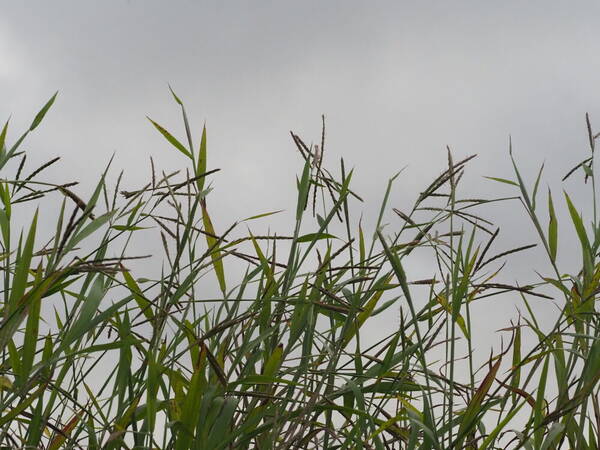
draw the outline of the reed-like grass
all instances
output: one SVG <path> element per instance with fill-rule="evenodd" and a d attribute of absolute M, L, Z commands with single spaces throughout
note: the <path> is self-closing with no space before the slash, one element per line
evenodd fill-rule
<path fill-rule="evenodd" d="M 295 223 L 288 234 L 253 235 L 246 224 L 268 220 L 273 211 L 216 227 L 209 215 L 215 208 L 208 185 L 216 169 L 209 164 L 206 130 L 194 137 L 182 101 L 171 91 L 182 115 L 186 138 L 180 140 L 151 119 L 169 147 L 184 155 L 189 165 L 172 174 L 153 167 L 147 184 L 131 192 L 106 183 L 107 168 L 89 199 L 77 197 L 73 183 L 59 185 L 39 180 L 55 159 L 34 170 L 28 169 L 22 143 L 38 127 L 54 101 L 53 96 L 18 139 L 10 138 L 7 123 L 0 134 L 0 235 L 3 287 L 1 295 L 0 444 L 12 448 L 286 449 L 598 449 L 600 426 L 600 409 L 597 398 L 600 373 L 600 337 L 595 301 L 600 285 L 600 230 L 597 219 L 593 163 L 596 138 L 588 121 L 591 155 L 566 176 L 580 176 L 590 185 L 594 199 L 581 212 L 565 192 L 564 199 L 539 192 L 542 169 L 529 186 L 515 162 L 513 179 L 493 178 L 514 188 L 514 198 L 486 199 L 461 196 L 460 183 L 470 158 L 440 161 L 441 174 L 421 191 L 410 210 L 400 211 L 388 202 L 395 178 L 390 179 L 374 229 L 365 230 L 353 212 L 362 200 L 352 187 L 353 171 L 324 165 L 330 157 L 323 134 L 319 146 L 308 147 L 297 134 L 290 135 L 304 166 L 296 181 Z M 477 213 L 480 206 L 509 200 L 527 215 L 552 269 L 529 284 L 509 285 L 496 279 L 506 261 L 537 243 L 519 243 L 516 248 L 495 248 L 499 229 Z M 505 337 L 494 353 L 473 343 L 474 303 L 504 296 L 520 297 L 527 315 L 517 318 L 507 313 Z M 561 233 L 574 226 L 581 248 L 581 267 L 558 267 L 558 209 L 568 210 L 572 224 L 561 224 Z M 559 306 L 554 326 L 543 330 L 530 303 L 533 298 Z M 161 241 L 164 253 L 145 258 L 129 252 L 135 236 Z M 430 261 L 431 275 L 426 279 L 409 279 L 411 263 L 416 257 Z M 57 217 L 41 217 L 33 209 L 38 201 L 56 204 Z M 373 339 L 369 331 L 384 315 L 389 328 L 383 338 Z M 14 214 L 21 207 L 32 219 L 22 231 Z M 383 217 L 394 210 L 398 220 L 384 228 Z M 152 264 L 163 268 L 159 277 L 143 273 Z"/>

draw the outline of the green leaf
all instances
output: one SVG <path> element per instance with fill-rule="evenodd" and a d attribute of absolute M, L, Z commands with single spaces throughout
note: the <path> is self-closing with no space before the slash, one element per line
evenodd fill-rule
<path fill-rule="evenodd" d="M 1 230 L 4 248 L 10 248 L 10 222 L 5 210 L 0 208 L 0 230 Z"/>
<path fill-rule="evenodd" d="M 7 131 L 8 124 L 8 120 L 7 120 L 4 125 L 2 130 L 0 133 L 0 155 L 4 155 L 6 149 L 5 148 L 5 142 Z"/>
<path fill-rule="evenodd" d="M 206 173 L 207 169 L 207 138 L 206 127 L 204 124 L 202 133 L 196 170 L 196 176 Z M 205 177 L 202 177 L 197 180 L 198 191 L 202 192 L 204 188 Z"/>
<path fill-rule="evenodd" d="M 499 182 L 516 186 L 518 186 L 519 185 L 515 182 L 507 179 L 494 177 L 484 176 L 484 178 Z"/>
<path fill-rule="evenodd" d="M 590 244 L 582 219 L 580 215 L 572 203 L 566 192 L 565 195 L 570 215 L 580 241 L 582 254 L 584 273 L 584 279 L 588 279 L 590 277 L 593 270 L 593 256 Z"/>
<path fill-rule="evenodd" d="M 570 215 L 575 228 L 579 239 L 584 249 L 589 249 L 590 245 L 581 216 L 573 204 L 570 198 L 566 192 L 564 192 Z"/>
<path fill-rule="evenodd" d="M 229 387 L 231 388 L 240 384 L 245 385 L 262 385 L 260 384 L 270 385 L 275 383 L 295 386 L 298 384 L 283 378 L 279 378 L 271 376 L 261 375 L 251 375 L 242 379 L 229 383 Z"/>
<path fill-rule="evenodd" d="M 24 377 L 29 377 L 36 351 L 36 344 L 38 339 L 39 329 L 39 323 L 41 307 L 41 296 L 33 299 L 29 305 L 29 309 L 26 326 L 26 330 L 23 343 L 22 352 L 22 372 Z M 35 286 L 41 284 L 42 278 L 42 267 L 41 263 L 36 272 Z"/>
<path fill-rule="evenodd" d="M 459 327 L 467 339 L 469 339 L 470 335 L 464 318 L 458 310 L 455 314 L 452 308 L 443 294 L 436 295 L 436 299 L 445 311 L 452 315 L 453 319 Z M 423 315 L 420 320 L 428 320 L 430 317 L 426 314 L 423 318 Z M 460 302 L 456 302 L 458 303 L 458 308 L 460 308 Z M 458 294 L 455 298 L 459 298 Z M 436 310 L 432 311 L 436 313 Z"/>
<path fill-rule="evenodd" d="M 181 106 L 183 106 L 183 104 L 179 97 L 176 95 L 174 91 L 170 85 L 168 85 L 170 91 L 173 97 L 177 103 Z"/>
<path fill-rule="evenodd" d="M 51 274 L 47 277 L 39 284 L 34 286 L 24 295 L 17 301 L 9 315 L 0 325 L 0 348 L 2 348 L 9 342 L 21 323 L 24 319 L 27 312 L 27 307 L 39 298 L 43 298 L 50 288 L 60 279 L 63 274 L 59 271 Z M 57 321 L 59 328 L 62 326 L 59 317 Z"/>
<path fill-rule="evenodd" d="M 306 207 L 308 199 L 308 193 L 310 185 L 310 164 L 308 160 L 307 160 L 304 166 L 303 172 L 301 180 L 298 185 L 298 196 L 296 218 L 298 222 L 301 218 L 303 213 Z"/>
<path fill-rule="evenodd" d="M 217 277 L 221 291 L 225 294 L 226 292 L 226 283 L 221 253 L 217 245 L 217 240 L 214 236 L 216 235 L 213 225 L 207 210 L 205 201 L 201 201 L 202 217 L 205 230 L 207 232 L 206 237 L 208 248 L 211 249 L 211 256 L 215 273 Z"/>
<path fill-rule="evenodd" d="M 363 307 L 363 311 L 360 312 L 357 317 L 356 322 L 347 328 L 342 339 L 342 348 L 345 348 L 368 318 L 372 316 L 374 310 L 385 291 L 384 287 L 389 284 L 392 278 L 392 274 L 382 278 L 376 283 L 373 289 L 373 294 Z"/>
<path fill-rule="evenodd" d="M 122 272 L 125 281 L 141 311 L 148 320 L 153 320 L 153 313 L 151 307 L 150 309 L 151 304 L 143 295 L 141 290 L 139 286 L 135 280 L 128 271 L 124 269 Z"/>
<path fill-rule="evenodd" d="M 204 391 L 204 373 L 198 368 L 196 368 L 189 383 L 189 388 L 183 404 L 181 408 L 181 423 L 183 426 L 177 436 L 175 450 L 185 450 L 189 449 L 192 443 L 194 430 L 200 414 L 199 404 L 201 400 L 206 394 Z"/>
<path fill-rule="evenodd" d="M 46 384 L 41 384 L 35 391 L 24 398 L 17 406 L 10 410 L 5 407 L 3 413 L 4 413 L 0 418 L 0 427 L 4 427 L 8 423 L 9 423 L 17 417 L 33 403 L 39 396 L 43 394 L 46 389 Z"/>
<path fill-rule="evenodd" d="M 234 438 L 231 432 L 231 427 L 232 419 L 237 407 L 239 399 L 229 397 L 224 399 L 223 403 L 219 410 L 219 413 L 212 427 L 207 445 L 207 448 L 212 449 L 221 449 Z"/>
<path fill-rule="evenodd" d="M 551 192 L 549 189 L 548 194 L 548 205 L 549 215 L 548 236 L 550 255 L 553 262 L 557 261 L 556 260 L 557 252 L 558 230 L 558 225 L 554 207 Z"/>
<path fill-rule="evenodd" d="M 108 222 L 112 218 L 116 211 L 109 211 L 93 220 L 80 231 L 76 234 L 72 236 L 68 243 L 65 247 L 64 253 L 67 253 L 79 243 L 92 234 Z"/>
<path fill-rule="evenodd" d="M 265 364 L 263 372 L 263 375 L 267 377 L 273 377 L 278 371 L 282 361 L 283 345 L 279 344 L 274 350 Z"/>
<path fill-rule="evenodd" d="M 501 363 L 501 358 L 498 358 L 497 362 L 493 365 L 468 404 L 460 424 L 458 433 L 459 437 L 459 442 L 456 446 L 456 448 L 462 448 L 462 442 L 463 440 L 471 429 L 476 426 L 476 419 L 482 411 L 482 404 L 495 378 Z"/>
<path fill-rule="evenodd" d="M 269 212 L 256 215 L 246 218 L 241 221 L 242 222 L 248 221 L 265 217 L 279 213 L 285 210 L 277 210 L 275 211 Z"/>
<path fill-rule="evenodd" d="M 536 197 L 542 173 L 544 168 L 544 164 L 542 164 L 538 173 L 538 175 L 535 182 L 533 191 L 532 196 L 532 210 L 535 210 L 536 202 Z"/>
<path fill-rule="evenodd" d="M 128 225 L 114 225 L 110 228 L 117 230 L 118 231 L 136 231 L 146 229 L 150 228 L 149 227 L 145 227 Z"/>
<path fill-rule="evenodd" d="M 253 246 L 261 264 L 261 268 L 269 283 L 270 287 L 271 293 L 273 292 L 277 285 L 274 275 L 268 260 L 265 256 L 256 240 L 250 231 L 250 236 Z M 265 292 L 262 298 L 269 297 Z"/>
<path fill-rule="evenodd" d="M 98 344 L 87 347 L 84 347 L 77 351 L 68 354 L 69 358 L 76 355 L 88 355 L 95 352 L 105 352 L 111 350 L 120 349 L 124 347 L 129 347 L 140 343 L 140 341 L 131 336 L 127 336 L 118 340 L 118 341 L 101 344 Z"/>
<path fill-rule="evenodd" d="M 581 377 L 584 383 L 588 385 L 591 385 L 593 381 L 597 381 L 600 376 L 600 339 L 595 339 L 590 350 L 585 362 L 585 366 L 582 373 Z"/>
<path fill-rule="evenodd" d="M 16 306 L 16 302 L 24 295 L 27 283 L 33 251 L 38 216 L 38 212 L 36 209 L 25 245 L 17 261 L 15 274 L 12 281 L 10 300 L 9 301 L 10 308 L 14 308 Z"/>
<path fill-rule="evenodd" d="M 4 206 L 5 212 L 8 219 L 10 219 L 11 215 L 11 196 L 9 190 L 8 184 L 6 183 L 0 183 L 0 198 Z"/>
<path fill-rule="evenodd" d="M 545 395 L 549 361 L 549 355 L 546 355 L 541 373 L 539 379 L 534 411 L 534 435 L 535 447 L 536 449 L 541 447 L 543 437 L 545 433 L 545 428 L 541 426 L 545 414 L 544 412 L 546 404 Z"/>
<path fill-rule="evenodd" d="M 57 91 L 44 106 L 38 113 L 30 126 L 29 131 L 33 131 L 41 122 L 52 105 L 57 97 L 58 91 Z"/>
<path fill-rule="evenodd" d="M 154 126 L 167 140 L 170 143 L 182 153 L 191 159 L 193 158 L 190 152 L 173 136 L 165 129 L 160 125 L 148 117 L 148 119 Z"/>
<path fill-rule="evenodd" d="M 87 332 L 90 328 L 90 325 L 93 323 L 92 318 L 97 313 L 99 306 L 107 291 L 104 285 L 103 276 L 99 274 L 92 285 L 86 298 L 82 300 L 82 306 L 79 314 L 64 340 L 63 344 L 67 346 Z"/>
<path fill-rule="evenodd" d="M 557 422 L 553 424 L 539 450 L 546 450 L 550 448 L 554 442 L 562 432 L 564 430 L 565 426 L 563 423 Z"/>
<path fill-rule="evenodd" d="M 361 225 L 359 222 L 359 254 L 360 260 L 361 262 L 365 260 L 366 252 L 365 246 L 365 242 L 363 230 Z"/>
<path fill-rule="evenodd" d="M 109 437 L 103 448 L 107 449 L 122 448 L 120 441 L 122 436 L 131 422 L 138 405 L 141 398 L 142 397 L 138 396 L 133 399 L 128 407 L 114 424 L 114 431 Z"/>
<path fill-rule="evenodd" d="M 508 423 L 520 410 L 526 403 L 524 402 L 517 407 L 511 410 L 494 429 L 484 440 L 478 450 L 486 450 L 489 446 L 505 428 Z"/>
<path fill-rule="evenodd" d="M 328 239 L 337 239 L 337 237 L 330 234 L 324 233 L 309 233 L 311 234 L 306 234 L 302 236 L 298 237 L 297 242 L 301 243 L 317 241 L 317 240 Z"/>
<path fill-rule="evenodd" d="M 520 380 L 520 376 L 521 370 L 520 365 L 522 357 L 521 354 L 521 328 L 518 324 L 515 331 L 513 346 L 512 364 L 513 372 L 510 383 L 511 387 L 515 388 L 519 388 Z M 516 400 L 516 394 L 513 395 L 513 400 Z"/>

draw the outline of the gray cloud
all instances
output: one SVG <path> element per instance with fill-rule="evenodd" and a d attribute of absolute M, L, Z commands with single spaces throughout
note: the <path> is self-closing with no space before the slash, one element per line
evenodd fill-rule
<path fill-rule="evenodd" d="M 215 220 L 222 225 L 262 210 L 290 208 L 295 200 L 293 174 L 301 169 L 287 130 L 292 129 L 310 141 L 320 137 L 320 114 L 326 114 L 328 123 L 326 158 L 335 165 L 341 155 L 349 166 L 356 166 L 355 187 L 368 200 L 363 210 L 371 226 L 388 177 L 409 164 L 392 197 L 392 205 L 402 209 L 445 164 L 445 145 L 451 145 L 457 158 L 478 152 L 463 189 L 493 197 L 499 188 L 479 176 L 512 176 L 506 145 L 511 132 L 521 169 L 532 179 L 541 162 L 547 160 L 547 178 L 560 198 L 558 181 L 566 169 L 586 156 L 585 111 L 600 122 L 600 91 L 597 87 L 600 47 L 596 21 L 600 8 L 597 2 L 580 2 L 578 8 L 566 2 L 378 2 L 168 2 L 135 0 L 97 4 L 78 2 L 6 2 L 0 22 L 0 120 L 13 113 L 14 128 L 23 128 L 46 98 L 60 88 L 60 98 L 43 127 L 30 140 L 32 159 L 63 155 L 65 163 L 50 174 L 62 181 L 67 167 L 77 179 L 95 179 L 115 150 L 117 167 L 125 167 L 131 188 L 147 180 L 150 154 L 164 170 L 180 167 L 183 160 L 163 142 L 143 117 L 147 114 L 181 135 L 178 112 L 166 89 L 170 82 L 188 106 L 198 136 L 204 119 L 209 127 L 209 165 L 224 169 L 215 179 Z M 502 242 L 507 248 L 534 240 L 533 231 L 517 203 L 492 210 L 505 232 Z M 533 277 L 534 256 L 518 258 L 509 277 Z M 568 185 L 582 208 L 590 198 L 578 186 Z M 579 257 L 564 240 L 561 249 L 568 263 Z M 292 212 L 273 223 L 286 224 Z M 81 193 L 93 187 L 84 183 Z M 506 312 L 507 305 L 494 306 Z"/>

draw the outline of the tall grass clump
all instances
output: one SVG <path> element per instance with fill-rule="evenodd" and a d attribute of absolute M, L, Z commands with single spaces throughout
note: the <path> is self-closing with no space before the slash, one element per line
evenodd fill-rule
<path fill-rule="evenodd" d="M 29 170 L 22 142 L 39 126 L 56 97 L 52 97 L 21 136 L 11 139 L 7 122 L 0 133 L 0 254 L 3 285 L 1 296 L 0 443 L 7 448 L 213 449 L 598 449 L 600 412 L 597 396 L 600 373 L 599 317 L 594 303 L 600 287 L 600 230 L 597 219 L 593 163 L 596 138 L 588 119 L 590 155 L 565 176 L 582 176 L 594 195 L 582 212 L 567 194 L 540 193 L 541 169 L 531 183 L 521 174 L 511 152 L 513 178 L 492 178 L 514 189 L 514 197 L 485 199 L 461 194 L 460 183 L 471 156 L 458 160 L 448 151 L 439 176 L 423 189 L 409 209 L 400 210 L 389 203 L 391 190 L 400 173 L 389 180 L 373 229 L 364 229 L 359 215 L 351 214 L 363 201 L 351 184 L 353 173 L 341 161 L 339 167 L 326 167 L 325 123 L 319 145 L 307 146 L 299 135 L 290 133 L 303 165 L 296 180 L 297 196 L 290 233 L 253 233 L 275 210 L 218 227 L 210 218 L 216 204 L 210 193 L 210 181 L 219 169 L 209 166 L 206 128 L 196 137 L 180 99 L 171 92 L 182 114 L 185 139 L 179 139 L 155 121 L 149 122 L 187 163 L 180 171 L 165 174 L 153 166 L 146 185 L 123 191 L 120 174 L 114 187 L 107 184 L 108 166 L 89 198 L 79 198 L 74 183 L 59 184 L 42 181 L 44 171 L 58 159 Z M 478 211 L 499 201 L 509 201 L 527 216 L 539 242 L 518 244 L 516 248 L 495 248 L 500 229 Z M 478 343 L 473 324 L 487 319 L 474 314 L 478 302 L 517 297 L 524 315 L 508 316 L 491 350 Z M 548 262 L 532 284 L 507 284 L 498 278 L 507 260 L 537 244 L 544 250 Z M 558 267 L 558 216 L 566 210 L 571 224 L 561 224 L 561 233 L 575 232 L 582 251 L 579 267 Z M 557 308 L 553 326 L 542 325 L 532 301 Z M 131 250 L 140 242 L 161 242 L 162 253 L 149 256 Z M 424 279 L 411 279 L 413 261 L 428 261 L 430 275 Z M 55 204 L 56 217 L 41 216 L 35 208 L 41 202 Z M 385 228 L 383 220 L 392 211 L 397 219 Z M 373 323 L 382 337 L 373 338 Z"/>

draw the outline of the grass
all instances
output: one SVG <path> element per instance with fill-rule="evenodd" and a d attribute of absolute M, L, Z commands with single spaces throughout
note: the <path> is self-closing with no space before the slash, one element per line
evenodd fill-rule
<path fill-rule="evenodd" d="M 134 191 L 120 191 L 121 175 L 113 188 L 105 183 L 108 166 L 90 198 L 79 199 L 72 183 L 59 185 L 39 180 L 55 159 L 29 172 L 22 143 L 40 125 L 57 95 L 52 97 L 21 136 L 11 142 L 6 123 L 0 135 L 0 238 L 3 282 L 0 325 L 0 443 L 10 448 L 308 449 L 595 449 L 599 446 L 600 408 L 597 398 L 600 375 L 600 335 L 595 300 L 600 288 L 600 231 L 597 218 L 593 164 L 596 138 L 588 119 L 591 155 L 566 175 L 582 177 L 592 190 L 593 202 L 585 207 L 588 224 L 570 197 L 539 193 L 542 168 L 529 188 L 511 152 L 513 179 L 491 178 L 514 189 L 512 200 L 528 218 L 539 242 L 510 249 L 495 249 L 499 229 L 477 212 L 480 208 L 507 198 L 479 199 L 460 196 L 460 183 L 471 156 L 456 162 L 449 150 L 440 175 L 425 187 L 408 212 L 391 208 L 388 197 L 399 174 L 389 180 L 374 229 L 367 230 L 349 213 L 362 199 L 352 188 L 353 171 L 325 167 L 325 123 L 320 146 L 308 147 L 296 133 L 291 136 L 304 165 L 296 181 L 295 223 L 288 234 L 253 235 L 248 225 L 278 212 L 262 213 L 221 228 L 211 221 L 210 178 L 219 169 L 209 166 L 206 128 L 195 142 L 182 101 L 171 91 L 182 117 L 186 137 L 181 140 L 150 119 L 166 145 L 184 156 L 189 165 L 172 174 L 152 170 L 149 183 Z M 505 318 L 510 339 L 491 355 L 475 348 L 473 305 L 485 299 L 517 296 L 526 315 Z M 540 244 L 547 256 L 550 271 L 528 285 L 510 285 L 496 281 L 507 260 Z M 581 266 L 567 269 L 558 267 L 558 212 L 567 210 L 572 224 L 560 224 L 562 234 L 573 228 L 581 248 Z M 128 254 L 137 236 L 162 242 L 163 254 L 146 257 Z M 531 304 L 533 299 L 559 306 L 554 325 L 544 330 Z M 432 276 L 419 280 L 408 279 L 406 268 L 426 256 Z M 56 204 L 57 220 L 30 212 L 41 201 Z M 368 330 L 384 316 L 390 328 L 384 338 L 373 339 Z M 20 231 L 15 209 L 27 211 L 32 220 Z M 394 210 L 399 226 L 383 228 L 383 216 Z M 142 272 L 153 262 L 163 266 L 159 277 Z"/>

